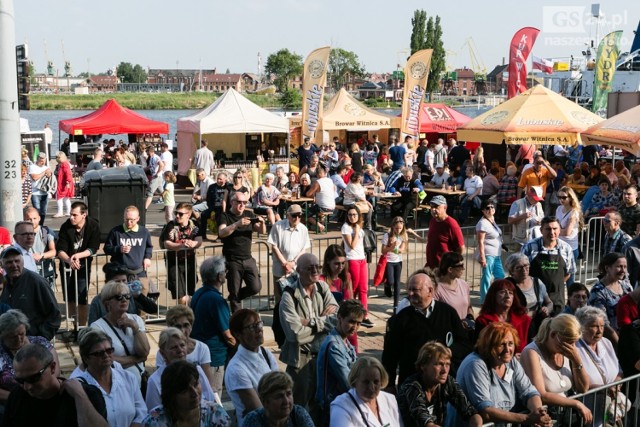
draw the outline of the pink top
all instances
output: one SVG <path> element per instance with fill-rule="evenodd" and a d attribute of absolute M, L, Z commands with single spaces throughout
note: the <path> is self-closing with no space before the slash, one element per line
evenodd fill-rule
<path fill-rule="evenodd" d="M 438 283 L 433 296 L 435 300 L 447 303 L 450 306 L 455 309 L 461 320 L 467 317 L 469 304 L 470 288 L 467 282 L 459 278 L 455 280 L 456 286 L 455 290 L 451 290 L 451 289 Z"/>

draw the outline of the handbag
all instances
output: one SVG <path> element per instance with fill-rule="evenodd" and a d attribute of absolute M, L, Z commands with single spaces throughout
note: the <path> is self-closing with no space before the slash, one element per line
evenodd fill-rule
<path fill-rule="evenodd" d="M 134 364 L 140 373 L 141 378 L 140 389 L 143 396 L 146 396 L 146 393 L 148 384 L 149 374 L 145 369 L 141 368 L 138 363 Z M 131 353 L 123 339 L 113 325 L 104 317 L 103 318 L 110 327 L 119 340 L 124 349 L 127 356 L 131 356 Z"/>
<path fill-rule="evenodd" d="M 365 201 L 357 201 L 355 204 L 356 208 L 357 207 L 361 214 L 365 214 L 369 212 L 369 204 Z"/>
<path fill-rule="evenodd" d="M 380 256 L 374 275 L 373 282 L 374 286 L 378 286 L 386 281 L 386 274 L 385 276 L 387 262 L 388 260 L 387 253 Z"/>
<path fill-rule="evenodd" d="M 371 263 L 371 257 L 372 253 L 376 251 L 377 247 L 377 237 L 375 231 L 368 229 L 363 230 L 364 234 L 363 244 L 364 250 L 366 254 L 367 259 L 367 263 Z"/>

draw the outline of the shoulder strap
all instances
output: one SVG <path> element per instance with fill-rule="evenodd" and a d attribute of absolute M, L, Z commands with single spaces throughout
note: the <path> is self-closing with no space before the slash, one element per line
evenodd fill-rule
<path fill-rule="evenodd" d="M 270 359 L 268 357 L 268 355 L 266 350 L 264 347 L 260 346 L 261 353 L 266 362 L 270 369 L 271 367 Z"/>
<path fill-rule="evenodd" d="M 351 393 L 347 392 L 347 394 L 350 398 L 355 406 L 358 410 L 364 423 L 365 423 L 366 427 L 370 427 L 366 417 L 362 411 L 354 397 L 353 397 Z"/>
<path fill-rule="evenodd" d="M 103 317 L 103 320 L 107 323 L 114 333 L 119 340 L 124 349 L 127 356 L 130 356 L 131 354 L 126 344 L 123 339 L 117 331 L 115 327 L 105 318 L 107 317 Z"/>

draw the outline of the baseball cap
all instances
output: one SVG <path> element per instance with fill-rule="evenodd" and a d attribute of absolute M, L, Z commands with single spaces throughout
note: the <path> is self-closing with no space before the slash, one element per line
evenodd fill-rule
<path fill-rule="evenodd" d="M 46 153 L 45 152 L 41 152 L 38 154 L 38 158 L 41 159 L 46 159 L 47 157 Z"/>
<path fill-rule="evenodd" d="M 445 197 L 440 195 L 436 195 L 438 196 L 434 196 L 429 202 L 430 205 L 433 205 L 438 206 L 443 205 L 447 206 L 447 202 Z"/>
<path fill-rule="evenodd" d="M 291 204 L 287 210 L 287 213 L 290 214 L 298 213 L 302 213 L 302 210 L 300 205 L 296 204 Z"/>
<path fill-rule="evenodd" d="M 435 167 L 436 169 L 440 168 L 444 168 L 444 165 L 442 163 L 438 163 Z"/>
<path fill-rule="evenodd" d="M 536 202 L 540 202 L 544 200 L 543 195 L 542 187 L 540 186 L 531 186 L 528 193 Z"/>
<path fill-rule="evenodd" d="M 8 246 L 8 247 L 4 249 L 0 255 L 0 259 L 4 259 L 7 256 L 12 254 L 16 254 L 20 255 L 22 254 L 20 250 L 13 246 Z"/>

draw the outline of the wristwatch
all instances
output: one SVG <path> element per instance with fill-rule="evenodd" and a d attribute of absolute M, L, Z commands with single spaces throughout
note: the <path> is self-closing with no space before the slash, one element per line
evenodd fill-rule
<path fill-rule="evenodd" d="M 310 326 L 315 334 L 317 331 L 317 326 L 316 319 L 314 318 L 309 321 L 309 328 Z"/>

